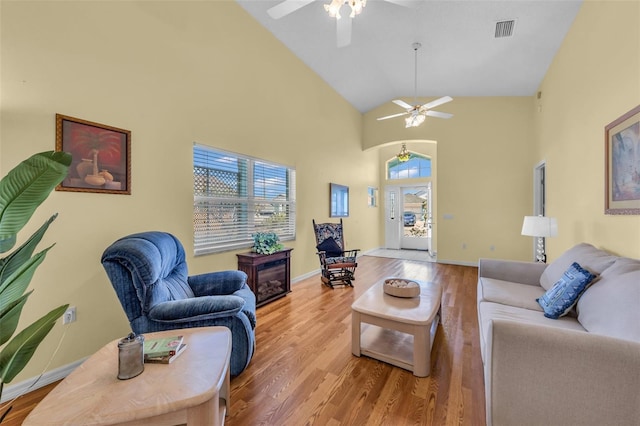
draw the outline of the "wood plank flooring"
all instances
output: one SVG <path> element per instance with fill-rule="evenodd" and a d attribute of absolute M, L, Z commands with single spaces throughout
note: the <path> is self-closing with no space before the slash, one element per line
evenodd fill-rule
<path fill-rule="evenodd" d="M 438 425 L 483 425 L 485 420 L 483 376 L 477 329 L 476 298 L 477 268 L 367 256 L 360 256 L 354 288 L 339 287 L 333 290 L 322 285 L 317 275 L 293 285 L 290 295 L 257 309 L 257 349 L 249 368 L 231 381 L 231 411 L 225 422 L 227 426 L 268 425 L 288 426 L 309 425 Z M 408 371 L 365 357 L 356 357 L 351 354 L 351 304 L 364 291 L 384 277 L 402 277 L 440 282 L 443 287 L 442 311 L 443 317 L 434 342 L 431 377 L 416 378 Z M 53 386 L 33 392 L 15 402 L 13 412 L 2 425 L 19 425 L 31 409 Z"/>

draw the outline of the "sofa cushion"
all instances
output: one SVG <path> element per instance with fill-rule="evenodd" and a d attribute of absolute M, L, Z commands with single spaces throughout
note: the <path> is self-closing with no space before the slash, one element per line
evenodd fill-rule
<path fill-rule="evenodd" d="M 498 303 L 505 305 L 519 307 L 540 312 L 543 308 L 535 301 L 544 294 L 545 290 L 541 286 L 516 283 L 491 278 L 481 277 L 478 283 L 478 301 L 486 301 Z"/>
<path fill-rule="evenodd" d="M 557 259 L 550 263 L 540 277 L 540 285 L 548 290 L 561 278 L 563 274 L 573 262 L 579 263 L 581 267 L 596 275 L 600 274 L 607 268 L 612 265 L 618 257 L 603 250 L 598 249 L 587 243 L 580 243 L 561 254 Z"/>
<path fill-rule="evenodd" d="M 489 330 L 489 326 L 492 320 L 497 319 L 502 319 L 520 322 L 527 324 L 535 324 L 544 326 L 557 327 L 586 332 L 585 328 L 573 317 L 565 316 L 556 320 L 547 318 L 538 311 L 526 309 L 490 302 L 481 302 L 478 306 L 478 312 L 481 346 L 481 353 L 484 361 L 485 345 Z"/>
<path fill-rule="evenodd" d="M 587 287 L 596 277 L 596 276 L 583 268 L 577 263 L 573 262 L 571 266 L 566 270 L 561 278 L 541 297 L 536 299 L 544 311 L 544 316 L 549 318 L 556 319 L 567 314 L 576 303 L 581 294 L 585 291 Z"/>
<path fill-rule="evenodd" d="M 625 258 L 619 258 L 612 266 L 604 271 L 599 280 L 592 285 L 582 296 L 577 304 L 578 320 L 584 328 L 591 332 L 618 338 L 640 342 L 640 260 Z"/>

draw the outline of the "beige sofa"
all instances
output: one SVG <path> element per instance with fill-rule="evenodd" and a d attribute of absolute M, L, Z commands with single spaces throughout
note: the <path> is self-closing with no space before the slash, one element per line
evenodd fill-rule
<path fill-rule="evenodd" d="M 478 299 L 478 315 L 481 350 L 484 366 L 487 425 L 583 426 L 588 425 L 640 425 L 640 260 L 618 257 L 583 242 L 568 250 L 550 264 L 484 259 L 479 260 Z M 547 318 L 536 300 L 557 282 L 573 261 L 598 276 L 579 298 L 575 307 L 568 315 L 555 319 Z"/>

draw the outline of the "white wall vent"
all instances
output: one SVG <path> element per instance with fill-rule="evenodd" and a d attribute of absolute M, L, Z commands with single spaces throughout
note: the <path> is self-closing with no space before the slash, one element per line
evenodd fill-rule
<path fill-rule="evenodd" d="M 504 20 L 496 22 L 495 31 L 494 38 L 512 37 L 515 25 L 515 20 Z"/>

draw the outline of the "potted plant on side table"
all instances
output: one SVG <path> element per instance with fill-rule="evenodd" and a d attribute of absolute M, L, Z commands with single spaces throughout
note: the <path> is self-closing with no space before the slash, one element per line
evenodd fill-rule
<path fill-rule="evenodd" d="M 279 238 L 277 234 L 273 232 L 259 232 L 253 235 L 254 242 L 253 251 L 259 254 L 266 254 L 264 255 L 272 254 L 283 249 L 285 247 L 279 242 Z"/>

